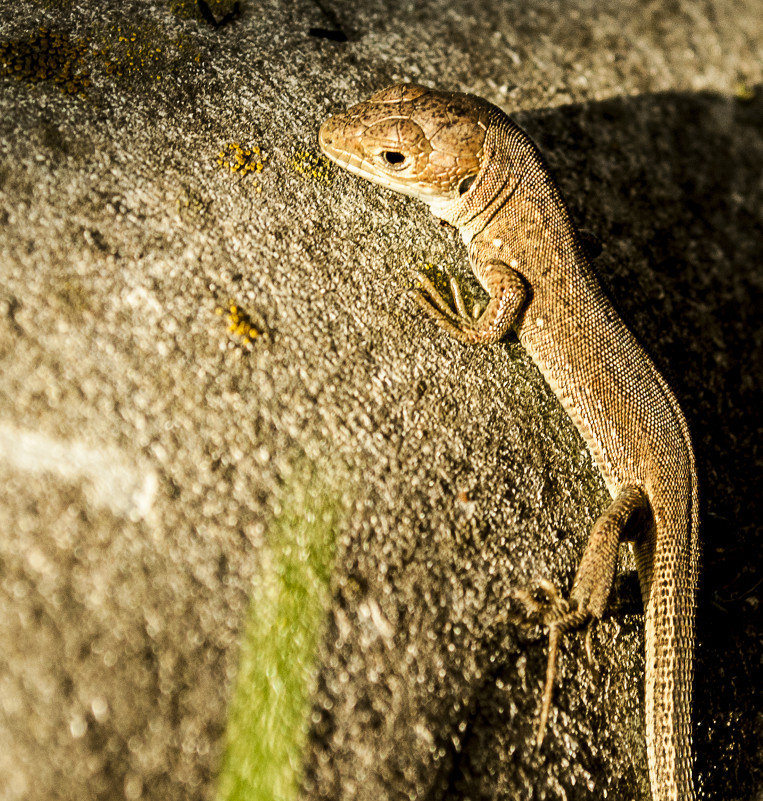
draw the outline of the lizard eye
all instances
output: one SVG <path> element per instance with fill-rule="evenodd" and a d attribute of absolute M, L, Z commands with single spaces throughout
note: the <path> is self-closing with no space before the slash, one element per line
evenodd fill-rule
<path fill-rule="evenodd" d="M 401 167 L 405 159 L 405 154 L 395 151 L 384 151 L 381 155 L 387 165 L 396 168 Z"/>
<path fill-rule="evenodd" d="M 459 195 L 463 195 L 470 189 L 476 178 L 473 174 L 472 176 L 468 176 L 461 181 L 458 188 Z"/>

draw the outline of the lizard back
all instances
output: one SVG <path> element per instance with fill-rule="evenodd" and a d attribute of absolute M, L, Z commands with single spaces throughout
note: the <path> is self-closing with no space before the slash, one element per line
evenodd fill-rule
<path fill-rule="evenodd" d="M 695 461 L 688 427 L 675 396 L 643 347 L 620 318 L 594 275 L 562 197 L 533 141 L 512 121 L 498 111 L 487 130 L 484 147 L 493 166 L 489 183 L 482 187 L 479 174 L 469 198 L 464 198 L 453 219 L 464 219 L 470 256 L 478 278 L 481 265 L 495 258 L 511 265 L 531 286 L 530 297 L 514 328 L 519 339 L 583 436 L 613 498 L 624 485 L 635 484 L 643 488 L 649 499 L 654 523 L 633 543 L 645 610 L 647 747 L 652 775 L 660 778 L 653 790 L 654 800 L 693 798 L 691 772 L 691 696 L 695 601 L 698 572 L 699 503 Z"/>

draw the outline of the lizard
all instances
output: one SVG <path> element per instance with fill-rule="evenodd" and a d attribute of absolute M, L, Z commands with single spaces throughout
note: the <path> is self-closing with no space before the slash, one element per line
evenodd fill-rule
<path fill-rule="evenodd" d="M 549 630 L 549 656 L 537 741 L 540 748 L 550 706 L 559 638 L 567 631 L 589 625 L 604 615 L 614 578 L 620 541 L 632 542 L 645 612 L 645 727 L 649 781 L 653 801 L 693 801 L 691 713 L 696 592 L 699 569 L 699 500 L 697 470 L 688 426 L 675 396 L 647 353 L 615 310 L 594 273 L 566 203 L 540 151 L 530 137 L 502 109 L 475 95 L 431 89 L 417 84 L 397 84 L 324 121 L 318 134 L 321 151 L 339 166 L 374 183 L 425 202 L 434 216 L 456 227 L 466 246 L 472 271 L 490 298 L 479 316 L 469 315 L 457 282 L 451 279 L 452 308 L 424 272 L 417 272 L 416 302 L 446 332 L 466 344 L 494 344 L 513 330 L 581 434 L 613 500 L 593 525 L 567 600 L 548 582 L 541 582 L 543 619 Z"/>

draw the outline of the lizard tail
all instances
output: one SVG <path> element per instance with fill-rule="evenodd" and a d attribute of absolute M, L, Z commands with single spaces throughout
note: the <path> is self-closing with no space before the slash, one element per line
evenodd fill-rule
<path fill-rule="evenodd" d="M 697 574 L 696 553 L 697 515 L 690 513 L 685 519 L 685 530 L 669 532 L 657 531 L 654 539 L 635 548 L 640 576 L 647 577 L 642 583 L 645 611 L 645 712 L 647 753 L 652 801 L 695 801 L 692 774 L 692 701 L 695 588 Z M 653 548 L 654 543 L 670 543 L 670 547 Z M 673 527 L 681 526 L 675 516 L 671 516 Z"/>

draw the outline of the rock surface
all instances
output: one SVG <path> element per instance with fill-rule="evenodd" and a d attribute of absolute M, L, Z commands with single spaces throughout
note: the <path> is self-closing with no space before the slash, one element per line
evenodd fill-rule
<path fill-rule="evenodd" d="M 647 798 L 641 707 L 643 662 L 640 606 L 627 562 L 620 602 L 595 636 L 598 680 L 588 670 L 579 638 L 569 640 L 547 742 L 538 758 L 532 744 L 546 652 L 541 636 L 510 625 L 506 594 L 542 575 L 568 587 L 587 534 L 607 495 L 581 440 L 516 342 L 474 351 L 452 342 L 421 318 L 405 295 L 415 264 L 464 267 L 463 246 L 422 207 L 327 168 L 317 157 L 316 131 L 326 115 L 400 79 L 474 92 L 517 114 L 549 158 L 579 226 L 593 230 L 605 246 L 595 266 L 621 310 L 671 379 L 694 432 L 703 479 L 705 552 L 700 614 L 695 717 L 699 798 L 750 799 L 762 792 L 760 537 L 763 247 L 763 22 L 757 0 L 660 3 L 590 2 L 288 3 L 243 1 L 238 15 L 215 27 L 191 1 L 78 3 L 20 1 L 0 22 L 0 784 L 2 799 L 212 799 L 248 600 L 263 571 L 271 521 L 315 492 L 346 511 L 337 541 L 329 620 L 319 648 L 310 738 L 303 757 L 307 798 L 354 799 Z M 208 6 L 219 22 L 234 6 L 221 0 Z"/>

